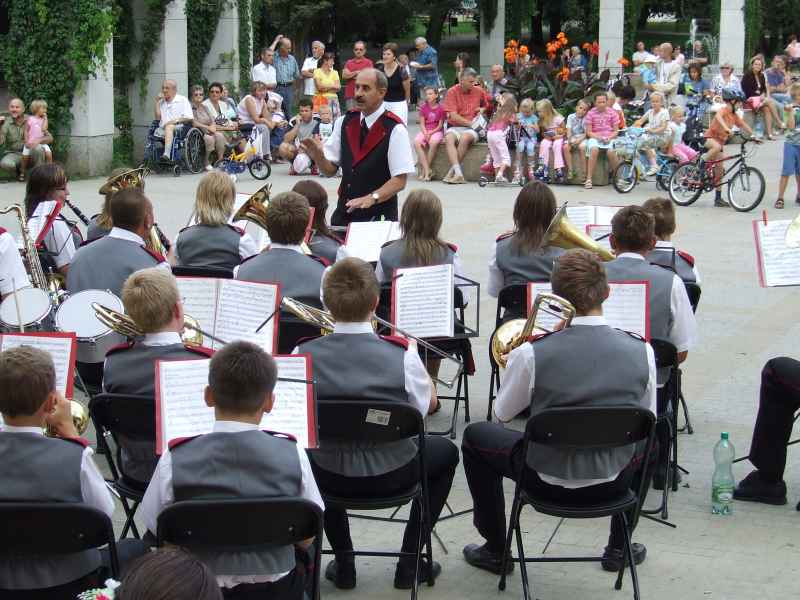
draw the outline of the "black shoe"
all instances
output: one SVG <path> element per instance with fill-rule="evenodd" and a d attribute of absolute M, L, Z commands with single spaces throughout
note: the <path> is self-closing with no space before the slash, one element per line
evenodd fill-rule
<path fill-rule="evenodd" d="M 409 590 L 413 587 L 414 581 L 414 561 L 407 565 L 398 561 L 394 579 L 394 588 L 401 590 Z M 420 563 L 420 568 L 418 580 L 421 583 L 427 582 L 429 571 L 434 582 L 440 574 L 442 569 L 439 563 L 434 561 L 429 569 L 428 560 L 423 558 Z"/>
<path fill-rule="evenodd" d="M 715 196 L 714 203 L 714 207 L 728 207 L 730 206 L 728 202 L 724 200 L 721 196 Z"/>
<path fill-rule="evenodd" d="M 465 559 L 471 566 L 488 571 L 495 574 L 500 575 L 501 573 L 502 554 L 496 554 L 489 551 L 485 545 L 469 544 L 463 548 L 463 554 Z M 506 568 L 506 574 L 513 572 L 514 564 L 510 559 Z"/>
<path fill-rule="evenodd" d="M 786 489 L 786 485 L 784 481 L 775 482 L 775 483 L 763 481 L 758 470 L 754 470 L 743 479 L 736 487 L 733 494 L 734 499 L 738 500 L 764 503 L 774 505 L 785 505 L 787 502 Z"/>
<path fill-rule="evenodd" d="M 352 589 L 356 587 L 356 573 L 354 563 L 343 563 L 340 565 L 334 558 L 327 566 L 325 572 L 325 578 L 333 582 L 336 588 L 347 590 Z"/>
<path fill-rule="evenodd" d="M 653 489 L 658 490 L 663 490 L 665 485 L 666 476 L 665 472 L 661 471 L 654 473 L 653 477 L 652 482 Z M 682 481 L 682 475 L 679 469 L 676 474 L 677 478 L 677 484 L 680 484 Z"/>
<path fill-rule="evenodd" d="M 601 563 L 603 570 L 611 572 L 617 572 L 621 569 L 624 551 L 622 549 L 612 548 L 606 546 L 603 555 L 603 559 Z M 633 543 L 632 547 L 634 558 L 634 562 L 637 566 L 641 564 L 645 561 L 647 552 L 645 545 L 638 543 Z M 627 566 L 627 556 L 625 565 Z"/>

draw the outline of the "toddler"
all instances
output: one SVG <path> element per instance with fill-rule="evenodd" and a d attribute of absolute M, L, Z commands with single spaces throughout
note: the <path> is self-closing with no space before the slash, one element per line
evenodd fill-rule
<path fill-rule="evenodd" d="M 670 110 L 671 121 L 668 125 L 668 131 L 670 135 L 670 145 L 667 149 L 667 153 L 678 159 L 680 164 L 693 161 L 699 153 L 683 142 L 683 137 L 685 133 L 686 129 L 684 110 L 679 106 L 673 106 Z"/>
<path fill-rule="evenodd" d="M 27 169 L 32 151 L 39 145 L 44 153 L 46 162 L 50 163 L 53 161 L 51 147 L 47 144 L 41 143 L 48 133 L 47 102 L 42 99 L 37 99 L 32 102 L 30 106 L 31 115 L 26 118 L 25 125 L 25 143 L 22 154 L 22 160 L 21 173 L 23 178 Z"/>
<path fill-rule="evenodd" d="M 573 179 L 576 175 L 572 162 L 572 149 L 578 149 L 582 161 L 585 163 L 585 144 L 586 134 L 584 124 L 584 118 L 590 107 L 587 101 L 582 99 L 577 103 L 575 113 L 570 114 L 566 120 L 567 142 L 563 146 L 564 159 L 569 173 L 569 179 Z"/>
<path fill-rule="evenodd" d="M 331 108 L 327 104 L 319 107 L 319 117 L 320 121 L 319 126 L 319 137 L 323 143 L 330 137 L 333 131 L 333 116 Z"/>
<path fill-rule="evenodd" d="M 487 134 L 487 141 L 493 164 L 495 165 L 495 182 L 507 184 L 508 180 L 505 175 L 506 171 L 512 165 L 508 145 L 506 140 L 509 128 L 516 120 L 517 103 L 513 98 L 508 98 L 496 111 L 488 127 Z"/>
<path fill-rule="evenodd" d="M 415 139 L 415 145 L 420 169 L 419 176 L 422 181 L 430 181 L 432 177 L 431 166 L 437 149 L 443 138 L 443 127 L 446 115 L 444 109 L 439 102 L 438 94 L 435 88 L 429 86 L 424 89 L 426 101 L 419 109 L 420 125 L 420 130 Z"/>
<path fill-rule="evenodd" d="M 514 182 L 519 182 L 521 175 L 520 171 L 523 167 L 523 158 L 527 157 L 527 167 L 528 179 L 533 179 L 532 165 L 535 161 L 539 119 L 534 112 L 534 103 L 532 99 L 526 98 L 520 103 L 517 118 L 519 130 L 519 140 L 517 143 L 517 156 L 518 158 L 516 171 L 514 177 Z"/>
<path fill-rule="evenodd" d="M 634 127 L 643 127 L 646 122 L 648 126 L 645 129 L 641 146 L 645 151 L 650 163 L 650 167 L 646 173 L 650 177 L 659 171 L 656 156 L 656 149 L 663 149 L 669 145 L 670 141 L 668 126 L 670 119 L 669 111 L 663 106 L 665 97 L 659 92 L 653 92 L 650 97 L 651 107 L 643 116 L 634 123 Z"/>
<path fill-rule="evenodd" d="M 542 137 L 539 154 L 540 165 L 536 173 L 538 179 L 546 180 L 550 161 L 551 151 L 557 180 L 564 181 L 564 159 L 563 150 L 565 134 L 564 125 L 564 117 L 555 111 L 549 99 L 539 100 L 536 105 Z"/>

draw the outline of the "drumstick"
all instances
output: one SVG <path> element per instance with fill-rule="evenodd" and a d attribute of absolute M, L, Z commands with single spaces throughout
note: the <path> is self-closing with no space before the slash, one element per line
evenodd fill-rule
<path fill-rule="evenodd" d="M 12 277 L 12 281 L 13 291 L 15 306 L 18 318 L 18 325 L 20 333 L 24 333 L 24 325 L 22 319 L 17 289 L 16 283 L 14 277 Z"/>

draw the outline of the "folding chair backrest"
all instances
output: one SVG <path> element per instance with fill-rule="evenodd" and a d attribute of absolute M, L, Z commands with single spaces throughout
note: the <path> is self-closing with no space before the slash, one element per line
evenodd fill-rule
<path fill-rule="evenodd" d="M 566 449 L 607 449 L 625 446 L 647 439 L 655 421 L 654 415 L 646 409 L 625 406 L 593 407 L 576 406 L 570 407 L 549 408 L 532 416 L 526 425 L 526 436 L 534 443 Z"/>
<path fill-rule="evenodd" d="M 387 443 L 422 435 L 424 428 L 422 416 L 413 405 L 381 401 L 342 399 L 324 399 L 317 402 L 319 436 L 321 440 Z"/>
<path fill-rule="evenodd" d="M 657 339 L 650 339 L 650 344 L 654 351 L 656 366 L 657 368 L 678 367 L 677 349 L 673 344 L 665 340 Z"/>
<path fill-rule="evenodd" d="M 515 312 L 519 312 L 521 317 L 527 312 L 526 308 L 527 294 L 527 284 L 513 284 L 503 287 L 500 291 L 497 298 L 496 325 L 500 325 L 502 312 L 510 310 Z"/>
<path fill-rule="evenodd" d="M 697 283 L 689 282 L 684 282 L 687 293 L 693 312 L 696 312 L 700 300 L 701 294 L 701 287 Z"/>
<path fill-rule="evenodd" d="M 207 277 L 225 279 L 233 279 L 233 271 L 228 269 L 213 267 L 191 266 L 172 266 L 172 274 L 176 276 Z"/>
<path fill-rule="evenodd" d="M 93 398 L 89 405 L 90 414 L 98 431 L 105 429 L 115 436 L 121 434 L 128 438 L 142 441 L 155 440 L 156 431 L 155 422 L 155 402 L 154 397 L 134 395 L 101 393 Z"/>
<path fill-rule="evenodd" d="M 195 500 L 177 502 L 166 507 L 158 516 L 157 536 L 159 545 L 166 543 L 189 547 L 193 546 L 239 548 L 269 544 L 280 545 L 291 545 L 322 534 L 322 512 L 316 504 L 301 498 L 250 498 L 243 499 Z"/>

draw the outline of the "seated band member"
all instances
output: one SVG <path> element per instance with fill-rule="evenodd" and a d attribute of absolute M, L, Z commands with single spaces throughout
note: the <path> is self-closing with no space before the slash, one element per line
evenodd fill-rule
<path fill-rule="evenodd" d="M 676 229 L 676 217 L 673 202 L 668 198 L 650 198 L 641 206 L 654 217 L 654 232 L 657 240 L 654 249 L 646 257 L 651 264 L 655 264 L 669 268 L 675 272 L 684 283 L 693 283 L 700 284 L 700 276 L 696 266 L 694 257 L 686 252 L 676 249 L 670 240 Z"/>
<path fill-rule="evenodd" d="M 230 270 L 258 252 L 255 241 L 243 230 L 228 223 L 232 214 L 236 192 L 234 183 L 228 175 L 218 170 L 206 174 L 201 178 L 196 194 L 195 211 L 197 223 L 180 231 L 175 243 L 177 266 L 212 267 Z"/>
<path fill-rule="evenodd" d="M 16 290 L 32 286 L 30 281 L 15 240 L 12 234 L 0 226 L 0 300 L 4 299 Z"/>
<path fill-rule="evenodd" d="M 180 338 L 184 322 L 183 306 L 175 278 L 168 270 L 157 268 L 151 268 L 138 271 L 129 276 L 123 287 L 122 298 L 126 313 L 144 334 L 142 339 L 113 348 L 107 353 L 103 371 L 103 391 L 108 393 L 155 396 L 155 361 L 160 360 L 177 360 L 194 359 L 210 356 L 211 351 L 206 348 L 185 345 Z M 121 454 L 123 471 L 128 476 L 139 481 L 148 481 L 156 465 L 155 444 L 154 440 L 147 444 L 124 443 Z"/>
<path fill-rule="evenodd" d="M 556 199 L 549 185 L 539 181 L 531 181 L 518 193 L 513 212 L 514 230 L 498 237 L 493 247 L 489 263 L 488 294 L 496 298 L 503 287 L 514 284 L 526 284 L 533 281 L 549 281 L 554 259 L 563 254 L 564 250 L 553 246 L 541 246 L 543 236 L 556 213 Z"/>
<path fill-rule="evenodd" d="M 87 228 L 86 240 L 88 242 L 108 235 L 113 227 L 113 223 L 110 212 L 110 200 L 115 191 L 109 183 L 123 174 L 133 170 L 129 167 L 120 167 L 112 170 L 105 184 L 99 190 L 100 195 L 104 197 L 103 205 L 100 213 L 92 216 L 90 219 L 90 223 Z M 144 190 L 143 184 L 140 189 Z"/>
<path fill-rule="evenodd" d="M 655 246 L 654 219 L 648 211 L 638 206 L 628 206 L 619 210 L 612 219 L 611 246 L 617 257 L 605 265 L 608 281 L 649 281 L 649 313 L 651 338 L 665 340 L 677 348 L 679 362 L 685 361 L 696 338 L 697 325 L 684 284 L 677 274 L 658 266 L 649 264 L 646 259 Z M 653 478 L 655 489 L 663 489 L 669 440 L 667 423 L 660 423 L 658 429 L 659 451 L 659 466 Z M 664 386 L 669 376 L 669 368 L 659 368 L 658 373 L 659 395 L 659 414 L 666 409 L 668 397 Z"/>
<path fill-rule="evenodd" d="M 259 429 L 262 416 L 273 408 L 277 366 L 270 355 L 251 343 L 239 341 L 227 344 L 211 359 L 204 403 L 215 410 L 215 425 L 212 433 L 174 441 L 161 457 L 141 505 L 140 516 L 150 532 L 156 532 L 158 515 L 164 507 L 176 501 L 233 498 L 304 498 L 324 508 L 306 453 L 294 440 Z M 217 582 L 225 591 L 225 598 L 274 598 L 284 600 L 302 600 L 304 596 L 303 570 L 296 568 L 294 547 L 289 546 L 272 546 L 254 550 L 202 548 L 195 547 L 190 550 L 217 574 Z M 304 548 L 312 543 L 314 539 L 305 541 Z"/>
<path fill-rule="evenodd" d="M 346 258 L 336 263 L 326 275 L 323 285 L 324 300 L 337 324 L 332 334 L 300 343 L 295 352 L 311 354 L 318 400 L 345 398 L 355 400 L 396 402 L 415 406 L 424 416 L 436 410 L 438 403 L 434 388 L 415 347 L 398 338 L 381 338 L 372 331 L 371 319 L 379 300 L 379 285 L 371 265 L 357 258 Z M 321 491 L 336 495 L 372 497 L 376 492 L 382 497 L 406 489 L 419 480 L 415 444 L 409 439 L 386 446 L 363 447 L 345 443 L 335 445 L 323 442 L 318 450 L 310 452 L 315 477 Z M 456 446 L 445 437 L 427 436 L 425 451 L 430 508 L 429 526 L 434 527 L 448 495 L 459 458 Z M 352 589 L 356 583 L 354 556 L 345 553 L 353 550 L 346 511 L 328 506 L 325 513 L 325 533 L 337 557 L 327 565 L 325 576 L 341 589 Z M 414 558 L 401 558 L 397 565 L 394 584 L 397 589 L 410 589 L 414 583 Z M 402 543 L 402 552 L 414 552 L 417 543 L 419 506 L 414 501 Z M 420 575 L 425 578 L 430 571 L 436 578 L 442 569 L 436 562 L 431 566 L 424 560 Z"/>
<path fill-rule="evenodd" d="M 800 407 L 800 361 L 786 357 L 777 357 L 769 360 L 762 369 L 759 408 L 749 453 L 749 460 L 757 468 L 740 481 L 734 492 L 734 498 L 738 500 L 760 502 L 781 506 L 787 502 L 787 489 L 783 477 L 786 464 L 787 447 L 794 423 L 794 414 Z M 799 502 L 796 510 L 800 510 Z"/>
<path fill-rule="evenodd" d="M 569 250 L 556 261 L 552 277 L 553 292 L 572 303 L 578 311 L 570 327 L 523 343 L 510 352 L 506 374 L 494 405 L 494 415 L 502 422 L 508 422 L 529 407 L 532 415 L 548 408 L 568 406 L 616 406 L 643 407 L 656 413 L 656 376 L 653 349 L 642 340 L 608 326 L 603 316 L 602 305 L 609 293 L 604 265 L 591 253 L 584 250 Z M 505 503 L 502 478 L 516 479 L 523 467 L 532 493 L 555 502 L 600 502 L 618 495 L 627 488 L 638 489 L 640 457 L 636 457 L 633 447 L 568 454 L 552 449 L 529 448 L 528 455 L 522 456 L 524 434 L 495 423 L 476 423 L 468 426 L 463 434 L 462 449 L 465 473 L 474 504 L 474 524 L 486 543 L 466 545 L 463 552 L 468 564 L 499 574 L 506 533 Z M 602 566 L 605 570 L 618 571 L 622 559 L 624 540 L 620 522 L 613 520 Z M 642 544 L 633 544 L 636 565 L 644 560 L 647 551 Z"/>
<path fill-rule="evenodd" d="M 291 190 L 298 193 L 306 198 L 310 207 L 315 210 L 312 226 L 312 234 L 308 244 L 313 254 L 322 258 L 332 264 L 336 261 L 338 250 L 344 242 L 330 231 L 327 221 L 328 199 L 327 192 L 317 181 L 307 179 L 296 183 Z"/>

